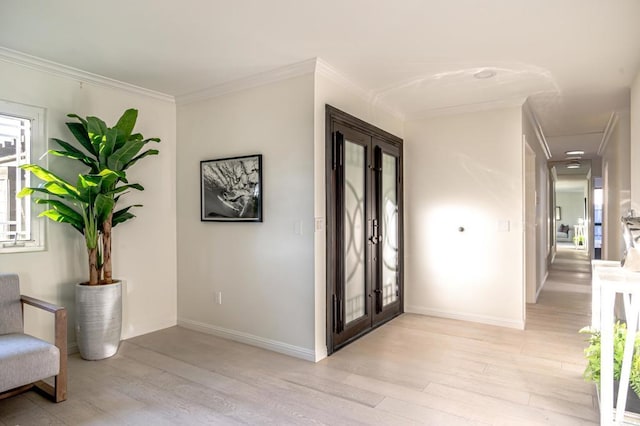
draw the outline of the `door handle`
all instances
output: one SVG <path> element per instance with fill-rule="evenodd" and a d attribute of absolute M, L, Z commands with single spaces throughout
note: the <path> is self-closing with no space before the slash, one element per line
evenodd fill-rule
<path fill-rule="evenodd" d="M 379 234 L 379 229 L 378 220 L 373 218 L 372 223 L 372 234 L 369 238 L 369 240 L 372 244 L 376 244 L 382 241 L 382 237 Z"/>

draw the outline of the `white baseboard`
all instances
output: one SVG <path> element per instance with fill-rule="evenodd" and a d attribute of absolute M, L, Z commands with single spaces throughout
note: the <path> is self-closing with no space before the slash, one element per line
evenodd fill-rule
<path fill-rule="evenodd" d="M 524 329 L 524 321 L 520 320 L 513 320 L 497 317 L 450 311 L 434 309 L 416 306 L 405 306 L 405 312 L 437 317 L 459 320 L 479 323 L 517 329 Z"/>
<path fill-rule="evenodd" d="M 540 294 L 543 289 L 548 278 L 549 274 L 548 270 L 547 270 L 541 284 L 539 288 L 536 292 L 535 299 L 536 304 Z"/>
<path fill-rule="evenodd" d="M 179 318 L 177 322 L 179 326 L 223 338 L 258 347 L 280 353 L 312 362 L 316 362 L 316 355 L 314 351 L 282 342 L 268 339 L 242 332 L 187 319 Z"/>
<path fill-rule="evenodd" d="M 177 325 L 177 317 L 173 316 L 174 317 L 162 318 L 152 318 L 145 321 L 138 321 L 135 323 L 135 327 L 130 323 L 125 325 L 123 317 L 122 336 L 122 340 L 127 340 L 139 336 L 172 327 Z"/>
<path fill-rule="evenodd" d="M 326 346 L 322 345 L 324 346 L 316 353 L 314 357 L 314 361 L 317 362 L 321 361 L 323 359 L 328 357 L 328 352 Z"/>

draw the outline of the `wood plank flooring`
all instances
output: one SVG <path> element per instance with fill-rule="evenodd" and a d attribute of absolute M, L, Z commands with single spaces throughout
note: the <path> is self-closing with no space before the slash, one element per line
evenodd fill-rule
<path fill-rule="evenodd" d="M 576 331 L 589 323 L 590 286 L 589 261 L 585 253 L 571 249 L 559 252 L 538 304 L 527 306 L 527 330 L 522 331 L 465 322 L 406 314 L 316 364 L 177 327 L 170 328 L 123 342 L 118 355 L 105 361 L 87 362 L 74 355 L 69 358 L 69 400 L 55 405 L 32 391 L 0 402 L 0 425 L 151 425 L 252 424 L 403 425 L 408 424 L 451 425 L 593 425 L 598 423 L 598 413 L 594 403 L 594 387 L 582 380 L 584 341 Z"/>

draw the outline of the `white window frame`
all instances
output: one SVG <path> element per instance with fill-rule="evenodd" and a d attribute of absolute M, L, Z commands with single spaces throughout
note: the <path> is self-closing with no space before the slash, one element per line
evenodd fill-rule
<path fill-rule="evenodd" d="M 27 160 L 32 164 L 37 164 L 43 167 L 47 168 L 47 156 L 45 155 L 47 151 L 46 125 L 46 111 L 44 108 L 33 106 L 2 100 L 0 100 L 0 114 L 31 120 L 30 146 L 27 148 L 30 158 Z M 43 207 L 34 203 L 27 197 L 27 207 L 28 220 L 30 227 L 32 237 L 28 240 L 17 240 L 13 242 L 0 242 L 0 254 L 9 253 L 15 253 L 35 251 L 41 251 L 45 249 L 46 220 L 37 217 L 40 212 L 43 211 Z M 34 185 L 29 175 L 24 183 L 27 185 Z"/>

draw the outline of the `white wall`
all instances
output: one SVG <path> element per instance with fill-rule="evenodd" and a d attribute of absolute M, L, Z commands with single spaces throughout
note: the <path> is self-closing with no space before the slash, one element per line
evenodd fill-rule
<path fill-rule="evenodd" d="M 322 69 L 315 74 L 314 127 L 314 214 L 320 225 L 315 234 L 315 335 L 316 360 L 326 357 L 327 350 L 326 345 L 326 222 L 325 139 L 325 105 L 328 104 L 399 137 L 403 137 L 403 120 L 381 108 L 348 83 L 332 77 L 331 73 L 323 72 Z M 405 229 L 405 233 L 411 232 Z"/>
<path fill-rule="evenodd" d="M 620 218 L 628 214 L 631 206 L 630 157 L 630 129 L 629 112 L 619 112 L 617 121 L 611 131 L 606 134 L 607 139 L 605 148 L 602 154 L 602 170 L 604 199 L 603 204 L 603 231 L 602 258 L 609 260 L 621 260 L 624 250 L 624 246 Z"/>
<path fill-rule="evenodd" d="M 535 130 L 538 126 L 527 103 L 523 107 L 523 133 L 525 137 L 525 141 L 535 154 L 535 173 L 531 178 L 535 181 L 534 208 L 532 212 L 527 211 L 525 217 L 533 213 L 533 220 L 526 220 L 527 226 L 534 227 L 533 234 L 535 239 L 533 261 L 525 253 L 525 262 L 531 262 L 535 272 L 535 288 L 529 288 L 527 294 L 527 302 L 534 303 L 544 284 L 548 273 L 548 266 L 551 260 L 553 242 L 549 237 L 549 228 L 553 226 L 553 219 L 550 215 L 552 198 L 550 193 L 551 183 L 546 154 L 543 147 L 546 143 L 541 129 Z M 531 179 L 527 175 L 526 180 Z"/>
<path fill-rule="evenodd" d="M 136 219 L 117 226 L 114 230 L 113 251 L 114 277 L 125 280 L 123 337 L 128 338 L 176 324 L 176 231 L 175 174 L 176 132 L 175 105 L 172 101 L 159 99 L 120 89 L 91 83 L 81 83 L 76 79 L 0 61 L 0 99 L 46 108 L 46 124 L 48 136 L 73 142 L 73 138 L 64 125 L 67 113 L 77 113 L 82 116 L 97 115 L 113 125 L 125 109 L 132 107 L 139 109 L 139 118 L 136 130 L 148 137 L 157 136 L 163 140 L 158 146 L 161 155 L 144 159 L 129 172 L 130 180 L 144 185 L 145 192 L 128 194 L 122 202 L 141 203 L 145 206 L 135 210 Z M 46 252 L 0 254 L 0 272 L 16 272 L 21 276 L 21 292 L 66 306 L 69 312 L 69 338 L 72 350 L 75 340 L 73 329 L 74 313 L 74 283 L 88 280 L 86 253 L 82 236 L 66 225 L 47 223 Z M 50 322 L 37 314 L 33 320 L 26 323 L 29 332 L 48 338 L 52 336 Z M 68 172 L 68 160 L 53 158 L 49 163 L 51 168 L 64 175 Z"/>
<path fill-rule="evenodd" d="M 573 226 L 579 223 L 578 219 L 585 219 L 585 196 L 584 191 L 577 192 L 556 190 L 556 205 L 561 207 L 561 219 L 557 222 L 558 226 L 561 224 L 569 225 L 573 231 Z"/>
<path fill-rule="evenodd" d="M 538 258 L 536 249 L 537 239 L 536 230 L 537 226 L 536 219 L 536 154 L 528 143 L 524 142 L 524 147 L 524 248 L 523 256 L 524 270 L 526 303 L 535 303 L 537 297 L 538 277 L 537 264 Z"/>
<path fill-rule="evenodd" d="M 178 308 L 179 324 L 308 359 L 315 359 L 314 334 L 314 150 L 313 73 L 302 76 L 201 101 L 178 106 L 178 136 L 179 146 L 177 162 L 178 208 Z M 200 221 L 199 161 L 250 154 L 263 154 L 263 223 L 224 223 Z M 214 295 L 222 291 L 222 305 L 216 305 Z"/>
<path fill-rule="evenodd" d="M 640 167 L 637 166 L 640 164 L 640 71 L 636 77 L 631 87 L 630 106 L 630 161 L 633 166 L 630 171 L 631 189 L 631 207 L 637 215 L 640 215 Z"/>
<path fill-rule="evenodd" d="M 520 106 L 506 109 L 443 117 L 405 123 L 405 207 L 407 212 L 405 241 L 406 287 L 406 311 L 437 315 L 520 328 L 524 326 L 523 243 L 523 167 L 522 114 Z M 508 223 L 509 231 L 499 232 L 499 227 Z M 465 227 L 465 232 L 459 232 L 458 227 Z"/>

